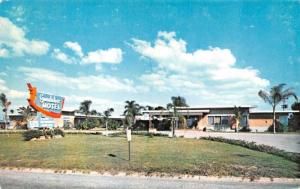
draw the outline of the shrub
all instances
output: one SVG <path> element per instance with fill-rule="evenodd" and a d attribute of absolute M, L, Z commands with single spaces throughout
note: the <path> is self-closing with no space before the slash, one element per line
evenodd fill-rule
<path fill-rule="evenodd" d="M 156 127 L 158 131 L 172 130 L 171 129 L 171 120 L 164 119 L 160 121 L 158 120 L 154 120 L 155 129 Z"/>
<path fill-rule="evenodd" d="M 53 131 L 55 135 L 61 135 L 63 138 L 65 135 L 65 134 L 63 130 L 57 128 L 56 127 Z"/>
<path fill-rule="evenodd" d="M 49 135 L 52 139 L 55 135 L 55 133 L 53 129 L 49 129 L 51 130 L 47 130 L 43 131 L 43 135 L 47 138 L 49 138 Z"/>
<path fill-rule="evenodd" d="M 127 133 L 124 132 L 119 132 L 115 133 L 111 133 L 106 136 L 114 137 L 118 137 L 123 135 Z"/>
<path fill-rule="evenodd" d="M 52 138 L 56 135 L 61 135 L 63 137 L 65 136 L 64 132 L 60 129 L 56 128 L 55 129 L 45 130 L 29 130 L 24 132 L 23 135 L 25 141 L 28 141 L 34 138 L 40 138 L 41 136 L 45 136 L 47 138 Z"/>
<path fill-rule="evenodd" d="M 271 146 L 261 144 L 257 144 L 254 142 L 249 142 L 241 140 L 227 139 L 220 137 L 201 137 L 201 139 L 214 141 L 227 143 L 230 144 L 241 146 L 249 149 L 267 153 L 279 156 L 284 158 L 295 162 L 300 163 L 300 153 L 287 152 L 283 150 L 281 150 Z"/>
<path fill-rule="evenodd" d="M 148 129 L 148 125 L 147 125 L 141 121 L 137 121 L 133 126 L 132 130 L 137 131 L 147 131 Z"/>
<path fill-rule="evenodd" d="M 76 129 L 81 130 L 87 130 L 92 129 L 96 127 L 100 127 L 100 123 L 99 119 L 95 118 L 89 118 L 80 123 L 75 126 Z"/>
<path fill-rule="evenodd" d="M 38 138 L 42 136 L 44 136 L 44 135 L 43 131 L 39 130 L 27 130 L 29 131 L 25 131 L 23 134 L 24 140 L 28 141 L 32 139 L 33 138 Z"/>
<path fill-rule="evenodd" d="M 187 127 L 187 121 L 185 117 L 183 116 L 179 116 L 179 122 L 178 120 L 179 128 L 182 129 L 186 129 Z"/>
<path fill-rule="evenodd" d="M 288 130 L 288 126 L 276 121 L 276 127 L 275 128 L 276 132 L 287 132 Z M 268 127 L 268 132 L 273 132 L 273 125 L 272 125 Z"/>
<path fill-rule="evenodd" d="M 140 132 L 136 131 L 132 131 L 132 135 L 140 135 L 152 137 L 155 136 L 168 137 L 168 134 L 164 133 L 153 133 L 142 131 Z"/>
<path fill-rule="evenodd" d="M 120 123 L 117 121 L 110 119 L 109 119 L 107 123 L 107 129 L 110 130 L 116 130 L 119 126 L 120 128 Z"/>
<path fill-rule="evenodd" d="M 238 131 L 241 132 L 251 132 L 251 129 L 248 127 L 243 127 Z"/>
<path fill-rule="evenodd" d="M 71 129 L 73 127 L 72 123 L 68 122 L 64 122 L 63 128 L 67 130 L 67 129 Z"/>

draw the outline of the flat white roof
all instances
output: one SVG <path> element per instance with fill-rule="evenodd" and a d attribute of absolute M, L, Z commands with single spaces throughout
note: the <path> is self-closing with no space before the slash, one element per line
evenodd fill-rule
<path fill-rule="evenodd" d="M 238 107 L 245 108 L 256 108 L 256 106 L 250 105 L 229 105 L 225 106 L 226 105 L 222 106 L 198 106 L 182 107 L 177 107 L 177 109 L 215 109 L 230 108 Z"/>
<path fill-rule="evenodd" d="M 199 113 L 197 112 L 202 113 L 208 113 L 209 111 L 210 110 L 206 110 L 200 109 L 202 110 L 177 110 L 177 112 L 182 113 Z M 144 110 L 146 111 L 142 111 L 142 113 L 171 113 L 174 111 L 170 110 Z"/>
<path fill-rule="evenodd" d="M 275 113 L 299 113 L 299 111 L 295 110 L 285 110 L 283 111 L 284 110 L 279 111 L 281 110 L 276 110 Z M 254 111 L 250 111 L 250 113 L 273 113 L 273 111 L 267 110 L 252 110 Z"/>

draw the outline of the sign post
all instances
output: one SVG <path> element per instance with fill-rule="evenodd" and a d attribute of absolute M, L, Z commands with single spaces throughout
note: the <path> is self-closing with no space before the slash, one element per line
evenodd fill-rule
<path fill-rule="evenodd" d="M 131 130 L 129 129 L 128 128 L 126 134 L 127 134 L 128 148 L 128 154 L 129 158 L 128 158 L 130 162 L 131 157 L 131 153 L 130 155 L 131 151 L 130 149 L 131 135 Z"/>

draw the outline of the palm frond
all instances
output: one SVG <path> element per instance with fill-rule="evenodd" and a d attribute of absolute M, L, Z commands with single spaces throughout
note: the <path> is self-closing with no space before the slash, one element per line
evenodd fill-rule
<path fill-rule="evenodd" d="M 298 101 L 298 98 L 295 92 L 292 91 L 288 91 L 286 92 L 282 95 L 284 99 L 288 99 L 288 98 L 293 96 L 295 99 L 296 100 Z"/>
<path fill-rule="evenodd" d="M 261 90 L 258 92 L 259 97 L 261 97 L 264 101 L 270 103 L 268 104 L 272 104 L 272 99 L 271 101 L 270 94 L 268 92 Z"/>

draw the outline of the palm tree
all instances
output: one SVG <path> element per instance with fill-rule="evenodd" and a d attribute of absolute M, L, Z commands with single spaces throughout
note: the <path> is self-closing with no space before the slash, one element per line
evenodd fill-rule
<path fill-rule="evenodd" d="M 298 99 L 296 95 L 294 91 L 293 93 L 293 88 L 289 88 L 285 89 L 283 88 L 287 85 L 282 83 L 282 84 L 277 85 L 272 87 L 269 92 L 262 90 L 259 91 L 258 94 L 264 101 L 268 103 L 272 106 L 273 114 L 273 132 L 276 133 L 276 113 L 275 115 L 276 106 L 281 102 L 288 99 L 290 97 L 294 97 L 297 101 Z"/>
<path fill-rule="evenodd" d="M 145 110 L 151 110 L 149 111 L 154 110 L 154 107 L 149 105 L 148 105 L 146 107 L 145 105 Z"/>
<path fill-rule="evenodd" d="M 85 117 L 87 121 L 88 116 L 91 112 L 90 109 L 90 105 L 91 107 L 92 101 L 90 100 L 84 100 L 84 101 L 80 103 L 80 106 L 78 112 L 82 113 L 86 116 Z"/>
<path fill-rule="evenodd" d="M 98 112 L 95 110 L 91 110 L 90 113 L 90 115 L 98 115 Z"/>
<path fill-rule="evenodd" d="M 109 108 L 103 112 L 105 124 L 106 130 L 108 129 L 108 124 L 109 118 L 114 111 L 114 109 L 113 108 Z"/>
<path fill-rule="evenodd" d="M 167 108 L 168 110 L 172 109 L 173 110 L 172 115 L 173 118 L 171 119 L 175 119 L 175 123 L 174 123 L 172 123 L 172 137 L 176 136 L 175 135 L 175 124 L 176 124 L 177 127 L 178 123 L 178 116 L 177 107 L 186 107 L 188 106 L 184 97 L 178 96 L 175 96 L 171 97 L 171 99 L 172 102 L 167 104 Z"/>
<path fill-rule="evenodd" d="M 291 109 L 294 110 L 299 110 L 300 112 L 300 102 L 295 102 L 291 105 Z"/>
<path fill-rule="evenodd" d="M 27 126 L 28 124 L 28 122 L 33 118 L 34 114 L 35 111 L 29 106 L 25 107 L 20 107 L 17 109 L 18 113 L 22 115 L 22 119 L 23 123 L 25 120 Z"/>
<path fill-rule="evenodd" d="M 245 112 L 243 112 L 241 107 L 234 106 L 234 117 L 236 125 L 235 132 L 238 132 L 240 123 L 241 118 L 242 120 L 243 114 Z"/>
<path fill-rule="evenodd" d="M 166 108 L 162 106 L 158 106 L 153 109 L 155 110 L 166 110 Z"/>
<path fill-rule="evenodd" d="M 3 93 L 1 93 L 0 96 L 1 105 L 3 109 L 4 114 L 5 128 L 6 130 L 7 128 L 8 119 L 8 115 L 7 112 L 8 114 L 8 109 L 11 104 L 10 100 L 9 102 L 5 94 Z"/>
<path fill-rule="evenodd" d="M 124 106 L 125 110 L 124 112 L 125 118 L 129 126 L 130 127 L 135 124 L 136 120 L 136 118 L 134 118 L 138 115 L 141 115 L 141 110 L 145 108 L 144 107 L 139 105 L 139 104 L 134 101 L 135 100 L 129 101 L 128 100 L 126 101 L 125 102 L 126 105 Z"/>

